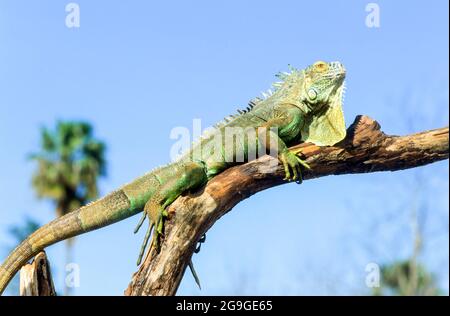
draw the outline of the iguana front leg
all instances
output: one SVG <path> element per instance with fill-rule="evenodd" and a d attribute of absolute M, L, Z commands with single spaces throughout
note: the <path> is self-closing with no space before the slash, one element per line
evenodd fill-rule
<path fill-rule="evenodd" d="M 302 182 L 302 167 L 310 169 L 309 165 L 299 157 L 299 151 L 292 152 L 288 148 L 284 140 L 289 140 L 297 138 L 304 123 L 303 120 L 303 113 L 297 108 L 290 105 L 285 105 L 285 106 L 278 108 L 274 117 L 261 126 L 258 135 L 261 136 L 261 132 L 266 133 L 265 138 L 266 142 L 265 146 L 272 152 L 276 150 L 279 159 L 283 165 L 285 173 L 285 177 L 284 180 Z M 272 130 L 277 127 L 276 131 Z"/>

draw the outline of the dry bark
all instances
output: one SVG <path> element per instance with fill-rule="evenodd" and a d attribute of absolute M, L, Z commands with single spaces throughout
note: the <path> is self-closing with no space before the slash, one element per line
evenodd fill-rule
<path fill-rule="evenodd" d="M 283 167 L 278 164 L 274 171 L 267 172 L 268 163 L 277 163 L 277 159 L 269 156 L 265 156 L 251 162 L 228 169 L 211 180 L 200 192 L 178 198 L 169 208 L 169 218 L 166 223 L 164 239 L 159 254 L 152 248 L 143 263 L 133 277 L 128 287 L 125 291 L 125 295 L 174 295 L 178 287 L 199 238 L 222 216 L 232 209 L 237 203 L 262 190 L 285 183 L 282 179 L 284 175 Z M 305 180 L 331 175 L 385 171 L 393 171 L 420 166 L 448 158 L 449 154 L 449 131 L 447 127 L 401 137 L 387 135 L 382 132 L 378 123 L 367 116 L 358 116 L 348 130 L 346 139 L 332 147 L 320 147 L 307 143 L 292 147 L 301 149 L 305 159 L 312 169 L 304 172 L 303 176 Z"/>
<path fill-rule="evenodd" d="M 21 268 L 20 273 L 20 296 L 56 296 L 56 293 L 51 275 L 50 269 L 50 265 L 47 259 L 46 255 L 44 250 L 37 255 L 31 263 L 27 264 Z"/>

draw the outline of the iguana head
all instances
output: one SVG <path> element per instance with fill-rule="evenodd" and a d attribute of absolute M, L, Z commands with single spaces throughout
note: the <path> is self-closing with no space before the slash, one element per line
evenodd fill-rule
<path fill-rule="evenodd" d="M 274 96 L 278 102 L 292 104 L 298 107 L 304 112 L 306 121 L 302 133 L 302 140 L 306 142 L 311 142 L 317 145 L 334 145 L 345 137 L 346 133 L 344 118 L 342 110 L 342 101 L 344 89 L 344 81 L 346 73 L 345 69 L 340 62 L 328 62 L 319 61 L 303 70 L 294 70 L 290 73 L 286 73 L 281 75 L 283 82 L 279 84 L 277 92 Z"/>
<path fill-rule="evenodd" d="M 332 106 L 336 101 L 336 99 L 341 100 L 344 85 L 344 81 L 346 72 L 343 66 L 340 62 L 334 62 L 328 63 L 321 61 L 319 61 L 303 70 L 303 86 L 301 98 L 301 102 L 309 108 L 313 113 L 317 113 L 328 106 Z"/>

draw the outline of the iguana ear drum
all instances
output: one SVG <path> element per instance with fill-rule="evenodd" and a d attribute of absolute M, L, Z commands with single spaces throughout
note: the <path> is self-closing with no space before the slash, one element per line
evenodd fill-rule
<path fill-rule="evenodd" d="M 310 88 L 307 93 L 308 93 L 308 97 L 312 100 L 316 99 L 317 97 L 317 92 L 314 88 Z"/>

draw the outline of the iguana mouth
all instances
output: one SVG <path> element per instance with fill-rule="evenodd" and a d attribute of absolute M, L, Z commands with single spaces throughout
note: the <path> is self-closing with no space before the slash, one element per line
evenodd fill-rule
<path fill-rule="evenodd" d="M 342 63 L 341 63 L 337 61 L 329 63 L 329 68 L 330 66 L 329 72 L 330 76 L 332 76 L 335 78 L 340 78 L 344 79 L 346 74 L 346 72 L 345 68 Z"/>
<path fill-rule="evenodd" d="M 345 73 L 346 73 L 344 65 L 337 61 L 334 61 L 330 63 L 330 67 L 332 71 L 334 71 L 336 75 L 344 75 L 345 77 Z"/>

